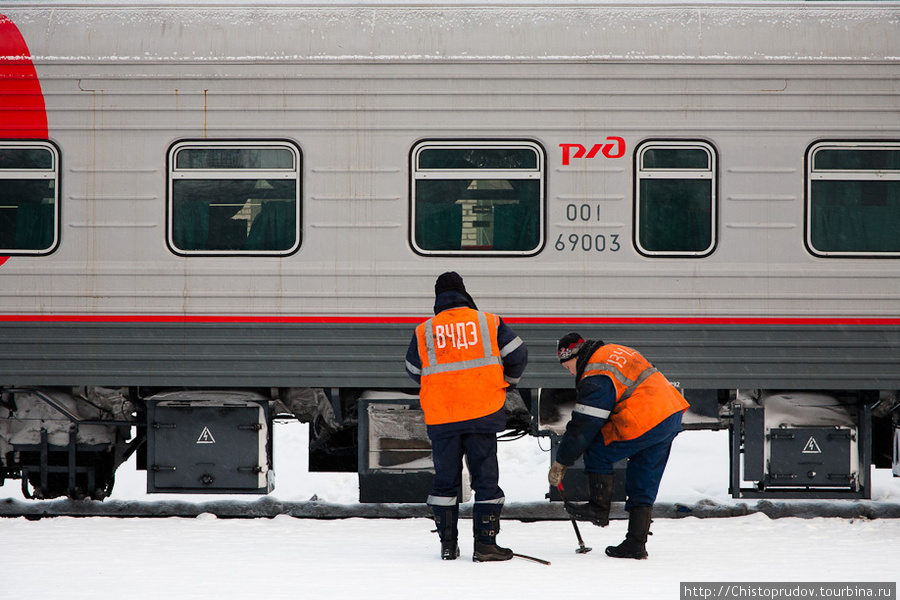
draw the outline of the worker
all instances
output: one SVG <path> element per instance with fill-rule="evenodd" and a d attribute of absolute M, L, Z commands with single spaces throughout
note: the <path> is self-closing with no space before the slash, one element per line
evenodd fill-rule
<path fill-rule="evenodd" d="M 674 438 L 681 431 L 682 415 L 689 405 L 680 392 L 636 350 L 617 344 L 607 344 L 600 340 L 585 340 L 579 333 L 568 333 L 557 342 L 557 354 L 560 364 L 576 377 L 576 403 L 548 475 L 549 484 L 558 487 L 567 469 L 583 454 L 589 489 L 589 500 L 586 504 L 566 506 L 575 519 L 588 520 L 600 527 L 608 525 L 614 482 L 613 463 L 627 458 L 625 478 L 625 508 L 629 515 L 627 534 L 621 545 L 606 547 L 606 554 L 612 557 L 640 559 L 647 558 L 646 544 L 651 522 L 652 510 Z"/>
<path fill-rule="evenodd" d="M 512 550 L 497 545 L 496 538 L 500 528 L 499 520 L 505 499 L 499 484 L 499 470 L 497 456 L 497 433 L 506 429 L 505 400 L 507 389 L 517 384 L 527 364 L 528 353 L 524 342 L 496 315 L 478 310 L 460 275 L 455 272 L 445 272 L 438 277 L 435 284 L 434 317 L 417 326 L 409 346 L 406 358 L 406 369 L 411 378 L 420 384 L 420 402 L 432 447 L 435 475 L 427 502 L 433 512 L 441 542 L 441 559 L 454 561 L 459 555 L 458 535 L 459 497 L 462 481 L 462 460 L 466 459 L 475 496 L 473 508 L 474 562 L 503 561 L 513 558 Z"/>

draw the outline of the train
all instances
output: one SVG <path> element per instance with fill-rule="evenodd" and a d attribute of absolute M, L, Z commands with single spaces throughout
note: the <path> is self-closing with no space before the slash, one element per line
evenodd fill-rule
<path fill-rule="evenodd" d="M 900 7 L 893 2 L 607 2 L 600 0 L 414 3 L 403 1 L 223 3 L 12 1 L 0 7 L 0 481 L 20 480 L 26 498 L 107 499 L 119 467 L 133 459 L 152 493 L 269 493 L 274 486 L 273 424 L 283 417 L 310 424 L 309 470 L 357 472 L 361 502 L 424 502 L 431 477 L 430 450 L 414 385 L 404 371 L 405 351 L 416 325 L 431 316 L 435 277 L 456 270 L 481 309 L 500 315 L 529 347 L 530 366 L 507 400 L 508 434 L 559 439 L 573 402 L 573 379 L 557 364 L 555 341 L 569 331 L 638 348 L 690 401 L 685 429 L 728 429 L 731 494 L 749 498 L 869 498 L 872 468 L 900 469 Z"/>

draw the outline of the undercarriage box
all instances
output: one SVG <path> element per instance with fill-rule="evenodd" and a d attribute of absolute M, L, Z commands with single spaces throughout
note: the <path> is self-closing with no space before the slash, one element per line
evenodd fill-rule
<path fill-rule="evenodd" d="M 176 392 L 158 395 L 148 400 L 148 463 L 147 492 L 202 493 L 267 493 L 272 490 L 270 424 L 268 404 L 265 398 L 251 393 Z"/>
<path fill-rule="evenodd" d="M 851 445 L 856 443 L 856 432 L 850 428 L 782 428 L 770 431 L 770 460 L 769 477 L 773 484 L 781 483 L 795 485 L 814 485 L 823 486 L 850 485 L 858 466 L 854 463 L 851 469 Z"/>

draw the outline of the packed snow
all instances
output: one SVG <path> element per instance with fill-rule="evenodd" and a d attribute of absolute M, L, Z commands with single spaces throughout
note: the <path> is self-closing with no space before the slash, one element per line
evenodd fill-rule
<path fill-rule="evenodd" d="M 681 582 L 896 582 L 900 520 L 853 518 L 770 518 L 760 513 L 728 518 L 667 518 L 655 520 L 645 562 L 605 557 L 604 546 L 622 541 L 627 521 L 615 520 L 604 530 L 583 522 L 578 526 L 590 553 L 577 555 L 578 542 L 570 521 L 504 521 L 498 541 L 517 552 L 550 560 L 551 567 L 515 558 L 507 563 L 473 563 L 469 520 L 461 520 L 461 558 L 453 562 L 439 560 L 439 543 L 430 519 L 299 519 L 286 516 L 251 519 L 221 519 L 205 512 L 196 518 L 121 519 L 60 517 L 33 521 L 22 518 L 0 519 L 0 537 L 4 544 L 4 577 L 0 578 L 0 599 L 18 600 L 123 598 L 128 599 L 361 598 L 367 600 L 403 598 L 514 598 L 518 600 L 568 598 L 681 598 Z M 660 492 L 660 502 L 694 504 L 698 502 L 737 503 L 727 494 L 727 432 L 687 431 L 677 437 Z M 358 492 L 355 474 L 307 473 L 307 426 L 293 421 L 276 426 L 276 498 L 298 502 L 315 497 L 324 502 L 355 504 Z M 544 501 L 549 458 L 546 439 L 526 438 L 500 445 L 501 481 L 509 503 Z M 160 502 L 175 500 L 210 501 L 210 496 L 145 495 L 145 474 L 126 464 L 120 471 L 112 499 Z M 900 503 L 900 479 L 892 478 L 889 470 L 874 470 L 872 503 Z M 21 498 L 15 480 L 0 488 L 0 497 Z"/>

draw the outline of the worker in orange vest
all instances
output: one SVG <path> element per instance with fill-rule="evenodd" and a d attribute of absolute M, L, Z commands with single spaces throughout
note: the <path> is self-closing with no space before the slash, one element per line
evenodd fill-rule
<path fill-rule="evenodd" d="M 507 389 L 516 385 L 526 366 L 528 354 L 525 343 L 496 315 L 478 310 L 457 272 L 447 272 L 439 276 L 435 284 L 435 316 L 417 327 L 406 356 L 406 369 L 411 378 L 420 384 L 420 402 L 432 447 L 435 475 L 427 502 L 432 509 L 440 538 L 442 560 L 453 560 L 459 556 L 458 536 L 459 494 L 462 482 L 462 460 L 466 459 L 475 496 L 473 508 L 474 549 L 473 560 L 477 562 L 510 560 L 514 552 L 496 544 L 500 516 L 505 499 L 499 484 L 499 470 L 497 458 L 497 434 L 506 428 L 505 400 Z"/>
<path fill-rule="evenodd" d="M 606 554 L 612 557 L 642 559 L 647 558 L 646 543 L 650 527 L 652 510 L 674 438 L 681 431 L 682 415 L 689 405 L 680 392 L 636 350 L 617 344 L 608 344 L 598 340 L 585 340 L 579 333 L 569 333 L 558 341 L 557 356 L 563 367 L 576 377 L 576 404 L 548 476 L 551 485 L 558 486 L 567 468 L 583 455 L 589 486 L 589 500 L 586 504 L 566 506 L 575 518 L 589 521 L 601 527 L 608 525 L 614 482 L 613 463 L 627 458 L 625 481 L 625 508 L 629 513 L 628 533 L 621 545 L 606 547 Z"/>

